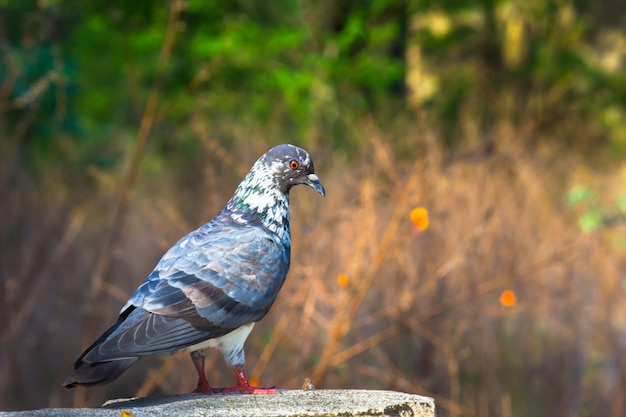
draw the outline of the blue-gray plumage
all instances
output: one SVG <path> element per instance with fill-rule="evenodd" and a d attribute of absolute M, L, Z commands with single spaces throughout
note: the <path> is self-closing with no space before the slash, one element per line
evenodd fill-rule
<path fill-rule="evenodd" d="M 267 314 L 283 284 L 290 266 L 289 189 L 298 184 L 310 185 L 324 197 L 325 191 L 314 171 L 313 161 L 307 152 L 293 145 L 284 144 L 274 147 L 257 160 L 224 208 L 213 220 L 185 236 L 165 253 L 152 272 L 122 308 L 117 322 L 90 346 L 75 363 L 75 372 L 62 384 L 67 388 L 104 384 L 114 380 L 143 356 L 186 350 L 190 352 L 199 376 L 197 391 L 206 393 L 221 392 L 269 393 L 274 389 L 251 387 L 243 370 L 244 358 L 243 345 L 254 324 Z M 235 369 L 239 383 L 232 388 L 216 389 L 209 386 L 204 371 L 204 351 L 211 347 L 220 349 L 229 365 Z"/>

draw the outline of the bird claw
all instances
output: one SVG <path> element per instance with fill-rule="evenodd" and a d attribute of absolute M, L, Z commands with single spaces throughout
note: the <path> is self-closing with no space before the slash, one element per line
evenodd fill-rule
<path fill-rule="evenodd" d="M 262 395 L 269 394 L 274 394 L 277 392 L 275 387 L 258 387 L 247 385 L 238 384 L 231 387 L 227 387 L 221 388 L 220 392 L 224 394 L 238 393 L 245 394 L 258 394 Z"/>
<path fill-rule="evenodd" d="M 237 384 L 231 387 L 215 388 L 211 387 L 206 380 L 206 377 L 203 378 L 204 374 L 200 373 L 200 377 L 196 388 L 193 392 L 207 395 L 220 394 L 232 394 L 236 393 L 245 394 L 276 394 L 276 389 L 274 386 L 270 387 L 258 387 L 250 385 L 248 379 L 243 371 L 236 371 L 236 373 L 238 380 Z"/>
<path fill-rule="evenodd" d="M 209 388 L 199 386 L 194 390 L 191 392 L 194 393 L 209 395 L 217 394 L 222 392 L 220 388 L 216 388 L 208 387 Z"/>
<path fill-rule="evenodd" d="M 238 381 L 236 385 L 232 387 L 221 388 L 221 392 L 225 394 L 235 393 L 248 394 L 274 394 L 277 392 L 275 387 L 257 387 L 250 385 L 247 377 L 244 371 L 240 369 L 235 369 L 235 373 Z"/>

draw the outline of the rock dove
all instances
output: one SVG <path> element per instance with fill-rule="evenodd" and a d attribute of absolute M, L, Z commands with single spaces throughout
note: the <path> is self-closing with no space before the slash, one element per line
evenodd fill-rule
<path fill-rule="evenodd" d="M 294 185 L 307 184 L 325 197 L 325 190 L 314 171 L 313 161 L 306 150 L 284 143 L 271 149 L 258 159 L 221 212 L 208 223 L 185 236 L 165 253 L 154 269 L 122 308 L 116 323 L 103 333 L 75 362 L 75 371 L 62 385 L 67 388 L 105 384 L 114 380 L 143 356 L 188 351 L 198 373 L 198 384 L 195 391 L 208 394 L 220 392 L 272 393 L 275 389 L 251 386 L 244 371 L 244 343 L 255 323 L 267 314 L 284 282 L 290 265 L 291 242 L 290 235 L 289 191 Z M 238 383 L 233 387 L 217 389 L 209 385 L 204 371 L 205 351 L 210 348 L 220 349 L 227 363 L 234 369 Z"/>

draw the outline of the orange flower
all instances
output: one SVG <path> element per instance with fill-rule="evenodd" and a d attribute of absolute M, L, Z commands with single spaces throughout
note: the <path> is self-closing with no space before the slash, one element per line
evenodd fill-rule
<path fill-rule="evenodd" d="M 342 288 L 346 288 L 349 284 L 349 278 L 345 273 L 344 275 L 343 273 L 338 275 L 337 280 L 338 285 Z"/>
<path fill-rule="evenodd" d="M 408 214 L 417 231 L 423 231 L 428 228 L 429 224 L 428 212 L 426 208 L 422 207 L 416 207 Z"/>
<path fill-rule="evenodd" d="M 503 306 L 507 307 L 511 307 L 515 306 L 517 302 L 517 298 L 515 294 L 512 290 L 504 290 L 500 295 L 500 302 Z"/>

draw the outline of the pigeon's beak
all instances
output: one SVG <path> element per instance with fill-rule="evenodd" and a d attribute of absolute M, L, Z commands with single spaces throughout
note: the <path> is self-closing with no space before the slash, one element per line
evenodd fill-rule
<path fill-rule="evenodd" d="M 324 197 L 325 197 L 325 190 L 319 179 L 319 178 L 316 174 L 312 173 L 307 175 L 306 174 L 306 178 L 305 183 L 313 188 L 320 194 Z"/>

